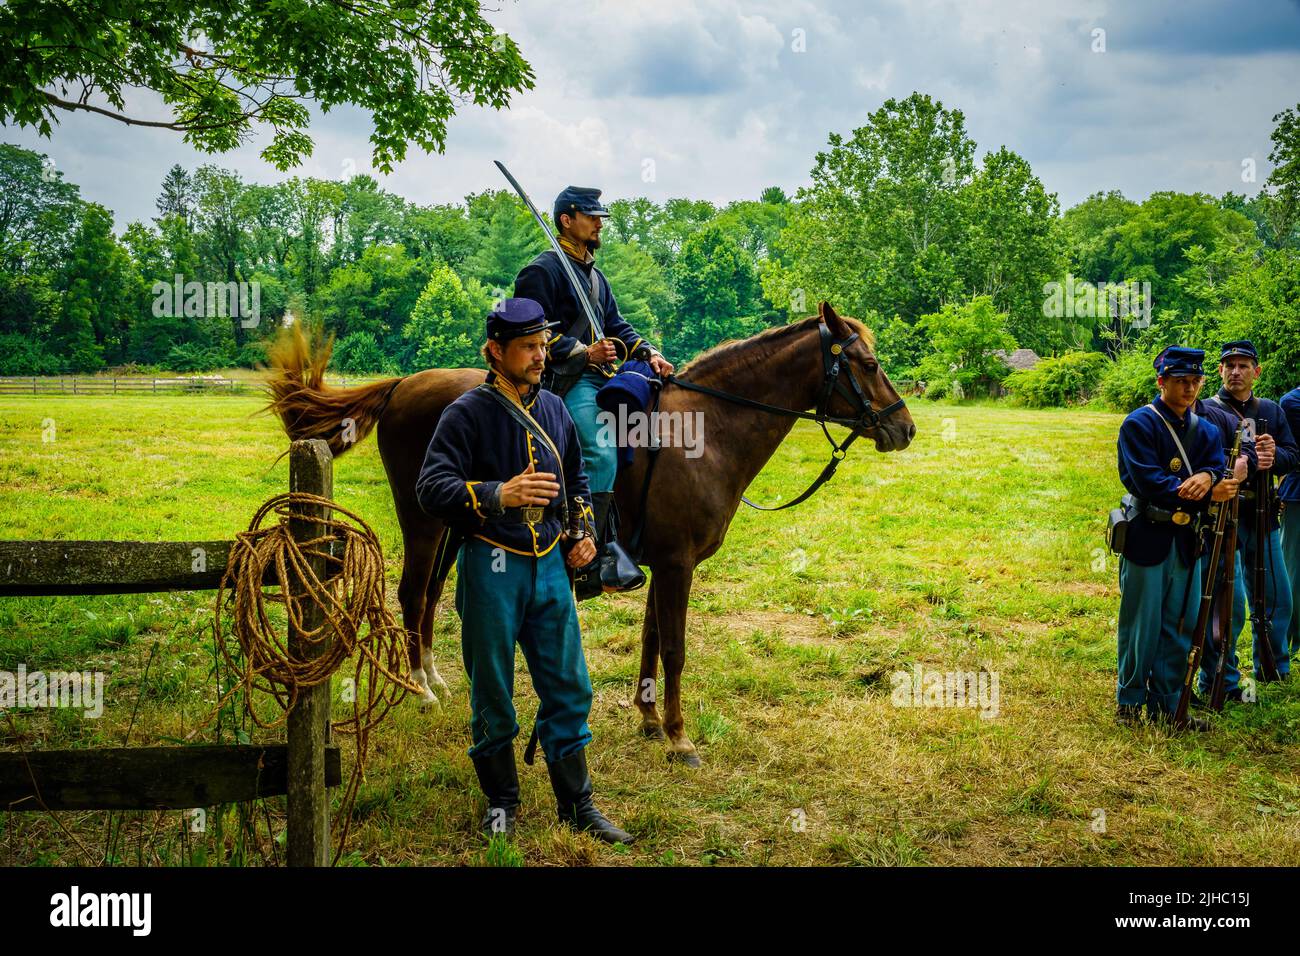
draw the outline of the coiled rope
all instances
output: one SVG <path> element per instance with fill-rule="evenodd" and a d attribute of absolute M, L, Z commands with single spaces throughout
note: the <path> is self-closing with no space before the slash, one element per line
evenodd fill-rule
<path fill-rule="evenodd" d="M 354 658 L 352 715 L 332 723 L 333 730 L 356 738 L 356 760 L 339 810 L 344 822 L 332 862 L 337 863 L 350 830 L 352 809 L 363 776 L 370 732 L 408 692 L 420 692 L 409 676 L 408 634 L 387 609 L 382 549 L 376 534 L 358 515 L 327 498 L 305 492 L 288 492 L 270 499 L 259 508 L 248 529 L 235 537 L 214 607 L 214 634 L 217 646 L 236 683 L 218 700 L 213 717 L 238 691 L 245 691 L 244 706 L 258 727 L 271 728 L 282 724 L 304 690 L 327 684 L 348 659 Z M 301 647 L 295 654 L 268 615 L 268 604 L 282 604 Z M 283 713 L 265 722 L 252 707 L 254 689 L 274 697 Z M 310 522 L 321 534 L 306 540 L 295 540 L 290 522 Z M 317 608 L 323 623 L 311 629 L 305 625 Z M 231 633 L 223 631 L 223 614 L 232 618 Z M 327 508 L 325 518 L 301 509 Z M 312 562 L 322 562 L 326 573 L 318 576 Z"/>

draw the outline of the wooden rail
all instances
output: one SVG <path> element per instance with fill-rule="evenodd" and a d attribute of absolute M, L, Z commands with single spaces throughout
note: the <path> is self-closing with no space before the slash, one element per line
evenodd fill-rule
<path fill-rule="evenodd" d="M 288 715 L 286 743 L 276 744 L 10 752 L 0 753 L 0 811 L 192 808 L 283 794 L 287 799 L 287 862 L 295 867 L 329 864 L 328 787 L 341 785 L 340 751 L 330 743 L 330 685 L 326 683 L 300 694 Z M 224 575 L 232 546 L 230 541 L 137 542 L 83 541 L 0 541 L 0 597 L 124 593 L 216 589 Z M 332 457 L 326 441 L 293 441 L 290 451 L 290 489 L 328 498 L 332 497 Z M 316 537 L 329 509 L 318 506 L 291 523 L 291 532 L 300 541 Z M 297 653 L 324 653 L 325 641 L 313 647 L 290 628 L 289 644 Z M 320 609 L 302 624 L 309 629 L 320 625 Z M 318 577 L 325 578 L 324 557 L 313 559 Z"/>

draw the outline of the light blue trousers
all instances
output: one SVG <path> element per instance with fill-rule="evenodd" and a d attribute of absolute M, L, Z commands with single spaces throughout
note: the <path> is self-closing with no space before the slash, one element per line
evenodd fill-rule
<path fill-rule="evenodd" d="M 574 422 L 578 434 L 591 494 L 613 492 L 617 473 L 618 446 L 612 441 L 602 442 L 600 424 L 597 417 L 601 410 L 596 402 L 596 393 L 607 380 L 599 371 L 589 368 L 564 396 L 564 401 Z M 607 437 L 610 429 L 604 429 Z"/>
<path fill-rule="evenodd" d="M 522 648 L 540 705 L 537 721 L 539 743 L 548 761 L 560 760 L 585 747 L 593 738 L 587 722 L 593 696 L 573 596 L 559 545 L 540 558 L 515 554 L 478 539 L 470 539 L 462 546 L 457 559 L 456 608 L 462 620 L 462 649 L 464 664 L 470 680 L 472 756 L 488 755 L 510 744 L 519 731 L 513 699 L 515 644 Z"/>
<path fill-rule="evenodd" d="M 1172 714 L 1176 709 L 1182 689 L 1200 595 L 1200 563 L 1196 561 L 1190 570 L 1180 558 L 1176 547 L 1171 547 L 1169 556 L 1161 564 L 1151 567 L 1138 565 L 1121 558 L 1119 572 L 1121 595 L 1118 624 L 1118 667 L 1117 702 L 1122 705 L 1146 705 L 1152 717 L 1160 713 Z M 1180 615 L 1184 625 L 1179 632 Z"/>
<path fill-rule="evenodd" d="M 1300 605 L 1300 502 L 1284 502 L 1282 508 L 1281 546 L 1283 561 L 1286 567 L 1291 588 L 1292 602 L 1292 614 L 1288 632 L 1289 649 L 1294 653 L 1300 651 Z"/>

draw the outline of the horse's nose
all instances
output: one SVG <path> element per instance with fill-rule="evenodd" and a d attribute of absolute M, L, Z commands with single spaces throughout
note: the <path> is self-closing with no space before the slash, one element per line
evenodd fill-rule
<path fill-rule="evenodd" d="M 907 434 L 907 438 L 909 443 L 914 439 L 916 432 L 916 427 L 914 423 L 908 426 Z"/>

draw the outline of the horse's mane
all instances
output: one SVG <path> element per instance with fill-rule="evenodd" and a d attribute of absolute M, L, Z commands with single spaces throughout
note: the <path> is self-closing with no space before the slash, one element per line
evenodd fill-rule
<path fill-rule="evenodd" d="M 720 366 L 747 359 L 753 361 L 770 351 L 760 346 L 778 345 L 788 337 L 803 332 L 820 321 L 820 316 L 813 315 L 787 324 L 766 329 L 749 338 L 725 340 L 695 357 L 675 374 L 681 375 L 690 372 L 701 374 L 715 370 Z M 875 349 L 875 336 L 860 320 L 847 316 L 840 316 L 847 326 L 858 333 L 871 349 Z"/>

